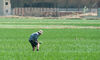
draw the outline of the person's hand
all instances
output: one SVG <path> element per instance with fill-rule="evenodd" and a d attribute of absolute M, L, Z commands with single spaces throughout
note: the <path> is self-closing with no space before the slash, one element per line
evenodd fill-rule
<path fill-rule="evenodd" d="M 42 44 L 42 42 L 39 42 L 39 44 Z"/>

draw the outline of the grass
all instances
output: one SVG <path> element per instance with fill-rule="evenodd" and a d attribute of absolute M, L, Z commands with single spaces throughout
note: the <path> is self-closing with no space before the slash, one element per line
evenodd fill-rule
<path fill-rule="evenodd" d="M 100 52 L 100 29 L 70 29 L 69 28 L 63 29 L 48 29 L 42 28 L 42 29 L 44 32 L 44 34 L 39 37 L 39 41 L 43 42 L 40 47 L 40 51 L 38 53 L 37 51 L 33 52 L 30 44 L 28 41 L 30 34 L 32 34 L 32 33 L 37 31 L 41 29 L 41 28 L 36 29 L 38 28 L 33 29 L 29 28 L 28 29 L 26 28 L 22 29 L 24 28 L 19 29 L 21 28 L 0 28 L 0 60 L 99 60 L 100 58 L 99 56 Z M 53 22 L 55 20 L 56 21 L 59 22 L 63 22 L 66 20 L 60 21 L 61 20 L 56 20 L 55 19 L 53 20 L 49 20 L 48 24 L 49 23 L 50 24 L 49 22 Z M 8 20 L 13 20 L 13 19 L 9 18 L 7 20 L 4 18 L 3 18 L 1 18 L 0 21 L 2 21 L 2 19 L 4 19 L 6 23 L 7 22 L 10 21 Z M 86 20 L 85 23 L 86 21 L 89 23 L 91 24 L 92 23 L 97 22 L 97 20 L 92 20 L 93 21 L 95 22 L 89 22 L 88 21 L 91 21 L 89 20 Z M 43 24 L 42 20 L 32 20 L 31 22 L 37 22 L 35 21 L 39 22 L 41 21 Z M 74 22 L 74 24 L 81 21 L 82 20 L 75 20 L 78 22 Z M 27 22 L 30 22 L 31 19 L 28 19 L 29 21 Z M 14 22 L 15 21 L 18 19 L 15 20 L 15 18 L 14 18 Z M 46 21 L 48 21 L 48 19 L 44 21 L 48 22 Z M 25 22 L 27 23 L 26 20 L 27 20 L 26 18 Z M 98 19 L 98 24 L 99 23 L 100 23 L 99 21 Z M 28 24 L 28 26 L 29 25 L 31 24 Z M 33 24 L 36 25 L 38 24 Z M 70 21 L 69 19 L 68 21 Z M 73 21 L 75 21 L 74 19 Z"/>
<path fill-rule="evenodd" d="M 90 26 L 99 27 L 100 25 L 100 20 L 83 20 L 85 19 L 82 20 L 77 19 L 79 20 L 76 19 L 72 20 L 68 19 L 67 20 L 65 19 L 40 19 L 26 18 L 0 18 L 0 25 L 59 25 L 72 26 Z"/>

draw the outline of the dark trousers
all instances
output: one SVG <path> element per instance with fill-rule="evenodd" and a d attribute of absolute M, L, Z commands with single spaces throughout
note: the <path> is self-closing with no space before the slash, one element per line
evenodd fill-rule
<path fill-rule="evenodd" d="M 38 42 L 37 41 L 29 40 L 30 43 L 33 48 L 37 46 Z"/>

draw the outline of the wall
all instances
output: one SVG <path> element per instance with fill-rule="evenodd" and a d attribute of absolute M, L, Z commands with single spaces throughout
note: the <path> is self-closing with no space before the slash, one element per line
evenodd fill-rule
<path fill-rule="evenodd" d="M 0 0 L 0 16 L 3 16 L 3 0 Z"/>
<path fill-rule="evenodd" d="M 24 7 L 24 3 L 25 4 L 31 5 L 29 6 L 32 7 L 32 4 L 37 3 L 53 3 L 54 5 L 54 7 L 63 8 L 67 8 L 65 7 L 70 8 L 83 8 L 85 6 L 89 8 L 97 7 L 96 6 L 96 5 L 98 1 L 96 0 L 11 0 L 12 8 L 16 8 L 17 6 L 17 8 Z M 44 8 L 46 8 L 45 6 Z M 56 5 L 57 5 L 57 6 L 56 7 Z M 49 8 L 49 7 L 48 6 L 48 8 Z M 52 6 L 52 8 L 53 8 L 53 7 Z"/>
<path fill-rule="evenodd" d="M 4 15 L 6 16 L 11 15 L 11 5 L 10 0 L 4 0 Z"/>
<path fill-rule="evenodd" d="M 32 7 L 32 4 L 37 3 L 50 3 L 54 5 L 54 7 L 57 7 L 62 8 L 66 6 L 66 0 L 11 0 L 11 2 L 12 6 L 10 7 L 15 8 L 20 8 L 25 7 L 24 5 L 26 4 L 30 6 L 28 7 Z M 44 8 L 46 8 L 45 6 Z M 48 6 L 48 8 L 49 8 L 49 7 Z"/>
<path fill-rule="evenodd" d="M 98 1 L 98 17 L 100 17 L 100 1 Z"/>
<path fill-rule="evenodd" d="M 100 17 L 100 8 L 98 8 L 98 17 Z"/>

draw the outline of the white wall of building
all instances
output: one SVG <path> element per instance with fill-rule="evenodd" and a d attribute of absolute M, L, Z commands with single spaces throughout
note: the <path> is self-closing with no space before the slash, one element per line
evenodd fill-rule
<path fill-rule="evenodd" d="M 11 5 L 10 0 L 4 0 L 4 5 L 3 3 L 4 7 L 4 15 L 6 16 L 11 15 Z"/>
<path fill-rule="evenodd" d="M 0 0 L 0 16 L 3 16 L 4 14 L 4 13 L 3 6 L 4 8 L 3 3 L 5 1 L 1 0 Z"/>

